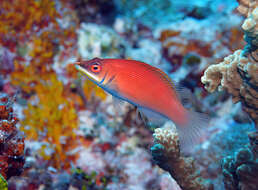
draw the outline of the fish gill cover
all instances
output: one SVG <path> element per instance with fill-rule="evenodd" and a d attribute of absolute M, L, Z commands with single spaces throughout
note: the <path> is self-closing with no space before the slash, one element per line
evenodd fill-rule
<path fill-rule="evenodd" d="M 133 190 L 212 190 L 258 190 L 257 136 L 258 84 L 258 43 L 258 6 L 256 0 L 189 0 L 185 1 L 173 0 L 160 1 L 156 0 L 76 0 L 2 0 L 0 8 L 0 145 L 0 189 L 14 189 L 50 189 Z M 149 124 L 145 125 L 144 116 L 139 116 L 136 108 L 126 103 L 117 105 L 117 101 L 89 80 L 77 73 L 72 63 L 78 60 L 88 60 L 95 57 L 104 58 L 122 58 L 143 61 L 164 71 L 168 76 L 179 84 L 191 90 L 193 95 L 190 105 L 187 101 L 185 107 L 195 111 L 207 113 L 212 119 L 189 156 L 185 154 L 180 149 L 177 132 L 173 124 L 168 122 L 161 126 Z"/>

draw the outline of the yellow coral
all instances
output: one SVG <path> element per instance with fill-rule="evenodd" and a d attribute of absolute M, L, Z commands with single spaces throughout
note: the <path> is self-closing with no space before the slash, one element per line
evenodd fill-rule
<path fill-rule="evenodd" d="M 39 1 L 31 0 L 14 0 L 10 2 L 9 0 L 2 0 L 1 3 L 1 9 L 2 13 L 0 15 L 0 35 L 3 35 L 8 38 L 14 38 L 19 40 L 23 39 L 28 36 L 30 31 L 35 30 L 44 26 L 46 26 L 51 22 L 56 22 L 56 19 L 59 15 L 55 8 L 55 1 L 51 0 L 37 0 Z"/>
<path fill-rule="evenodd" d="M 66 152 L 69 150 L 73 143 L 76 143 L 74 129 L 76 129 L 78 124 L 76 111 L 73 104 L 73 101 L 67 98 L 64 93 L 64 87 L 62 83 L 58 80 L 56 74 L 51 74 L 48 79 L 35 86 L 35 89 L 37 96 L 31 98 L 37 103 L 29 103 L 28 108 L 24 111 L 25 119 L 22 123 L 21 129 L 27 134 L 27 138 L 34 139 L 40 139 L 49 142 L 52 147 L 55 151 L 55 154 L 50 157 L 54 159 L 54 165 L 60 168 L 60 161 L 64 163 L 67 157 Z M 44 157 L 47 158 L 47 155 Z"/>
<path fill-rule="evenodd" d="M 105 90 L 103 90 L 95 84 L 89 80 L 85 80 L 87 81 L 84 81 L 82 87 L 83 85 L 83 90 L 85 95 L 87 99 L 91 99 L 92 97 L 92 95 L 94 95 L 103 100 L 106 98 L 106 93 L 103 91 Z"/>

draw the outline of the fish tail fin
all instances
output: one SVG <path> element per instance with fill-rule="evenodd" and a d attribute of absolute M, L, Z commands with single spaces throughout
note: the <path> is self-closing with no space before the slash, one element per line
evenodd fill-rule
<path fill-rule="evenodd" d="M 193 149 L 195 144 L 199 142 L 201 137 L 204 132 L 204 130 L 203 129 L 207 127 L 210 119 L 209 120 L 209 116 L 207 114 L 191 111 L 187 111 L 187 122 L 183 124 L 177 124 L 177 127 L 179 135 L 180 145 L 180 149 L 184 152 L 191 152 Z"/>

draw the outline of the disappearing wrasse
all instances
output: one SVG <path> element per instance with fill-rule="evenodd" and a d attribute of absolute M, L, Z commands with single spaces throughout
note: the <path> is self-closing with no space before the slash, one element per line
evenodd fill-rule
<path fill-rule="evenodd" d="M 172 81 L 164 72 L 159 69 L 145 63 L 133 60 L 115 59 L 103 59 L 95 58 L 88 61 L 82 61 L 75 64 L 77 70 L 78 70 L 87 76 L 93 82 L 115 97 L 128 102 L 134 105 L 151 121 L 160 121 L 164 119 L 172 120 L 176 125 L 179 133 L 180 145 L 185 150 L 191 146 L 200 136 L 201 128 L 207 126 L 208 118 L 205 114 L 189 111 L 182 105 L 177 91 Z M 184 91 L 184 93 L 191 93 L 188 91 Z"/>

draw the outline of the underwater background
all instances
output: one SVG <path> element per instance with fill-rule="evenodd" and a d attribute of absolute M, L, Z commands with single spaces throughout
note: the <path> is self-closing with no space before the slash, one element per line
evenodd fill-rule
<path fill-rule="evenodd" d="M 223 190 L 258 190 L 258 16 L 258 0 L 93 0 L 0 0 L 0 190 L 32 190 L 36 189 L 45 190 Z M 125 103 L 117 109 L 114 100 L 100 88 L 75 70 L 74 63 L 82 59 L 88 60 L 95 57 L 104 58 L 119 58 L 139 60 L 161 69 L 173 80 L 187 88 L 193 93 L 191 105 L 187 105 L 189 109 L 208 114 L 211 119 L 198 142 L 190 154 L 183 154 L 180 150 L 177 131 L 172 123 L 168 122 L 161 126 L 145 124 L 134 106 Z"/>

